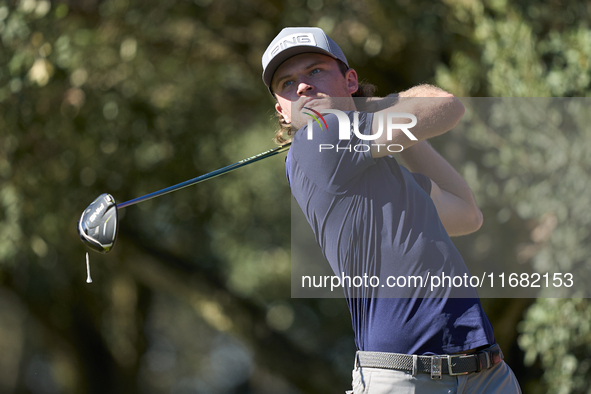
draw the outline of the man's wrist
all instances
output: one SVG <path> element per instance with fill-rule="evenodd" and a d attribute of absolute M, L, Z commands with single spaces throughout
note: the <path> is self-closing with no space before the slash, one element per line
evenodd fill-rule
<path fill-rule="evenodd" d="M 399 97 L 437 97 L 448 96 L 451 94 L 436 86 L 428 84 L 421 84 L 399 93 Z"/>
<path fill-rule="evenodd" d="M 357 103 L 357 109 L 363 112 L 374 113 L 385 109 L 391 107 L 398 102 L 398 94 L 391 94 L 384 97 L 368 97 L 363 101 Z"/>

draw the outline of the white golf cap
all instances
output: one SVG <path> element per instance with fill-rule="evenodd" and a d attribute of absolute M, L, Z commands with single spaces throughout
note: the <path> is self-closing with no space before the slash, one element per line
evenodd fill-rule
<path fill-rule="evenodd" d="M 339 60 L 348 65 L 347 59 L 342 51 L 339 47 L 322 29 L 314 27 L 289 27 L 282 30 L 270 44 L 263 55 L 262 60 L 263 72 L 262 77 L 265 84 L 270 89 L 271 82 L 274 74 L 277 69 L 284 61 L 293 56 L 304 53 L 319 53 L 327 55 Z"/>

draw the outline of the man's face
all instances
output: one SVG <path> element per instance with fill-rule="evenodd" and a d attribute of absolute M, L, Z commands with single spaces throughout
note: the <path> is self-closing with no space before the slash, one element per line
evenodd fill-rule
<path fill-rule="evenodd" d="M 357 73 L 350 68 L 343 77 L 336 60 L 329 56 L 316 53 L 304 53 L 290 58 L 280 65 L 273 77 L 271 87 L 277 100 L 275 108 L 283 117 L 287 123 L 291 123 L 296 129 L 303 127 L 307 122 L 308 117 L 301 113 L 303 107 L 317 109 L 325 109 L 356 110 L 351 95 L 358 89 Z M 333 100 L 333 98 L 343 98 L 343 96 L 351 100 Z"/>

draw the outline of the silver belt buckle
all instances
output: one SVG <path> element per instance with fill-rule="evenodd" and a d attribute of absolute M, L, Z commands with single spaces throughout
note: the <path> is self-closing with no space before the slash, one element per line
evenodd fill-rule
<path fill-rule="evenodd" d="M 454 373 L 452 369 L 452 361 L 454 357 L 458 357 L 465 356 L 465 354 L 462 354 L 458 355 L 447 355 L 448 367 L 448 371 L 450 376 L 466 375 L 470 372 L 464 372 Z"/>
<path fill-rule="evenodd" d="M 445 357 L 446 356 L 432 356 L 431 359 L 431 379 L 435 379 L 440 380 L 442 379 L 442 362 Z"/>

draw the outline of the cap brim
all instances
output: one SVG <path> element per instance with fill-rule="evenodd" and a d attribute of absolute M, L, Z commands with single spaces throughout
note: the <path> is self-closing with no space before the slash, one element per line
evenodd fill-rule
<path fill-rule="evenodd" d="M 283 62 L 292 57 L 300 54 L 307 53 L 318 53 L 326 55 L 331 57 L 335 59 L 339 59 L 336 56 L 324 49 L 315 46 L 307 45 L 299 45 L 301 46 L 292 47 L 284 50 L 275 56 L 269 63 L 265 69 L 263 73 L 263 80 L 267 87 L 271 90 L 271 83 L 275 72 Z"/>

